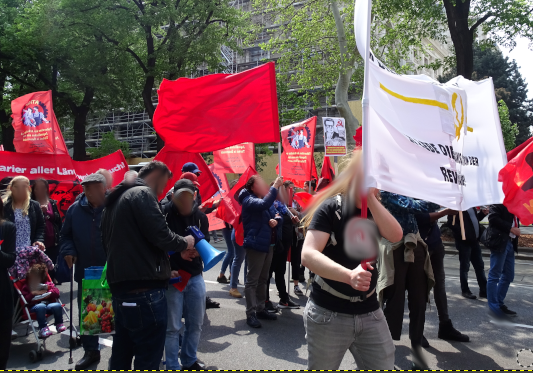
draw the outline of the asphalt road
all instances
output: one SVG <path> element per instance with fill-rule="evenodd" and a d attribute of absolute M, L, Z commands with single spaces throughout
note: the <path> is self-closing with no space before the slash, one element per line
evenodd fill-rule
<path fill-rule="evenodd" d="M 517 353 L 522 349 L 533 349 L 533 285 L 522 280 L 533 273 L 533 262 L 516 262 L 516 281 L 510 288 L 506 304 L 519 314 L 514 324 L 504 325 L 492 323 L 487 315 L 487 306 L 484 300 L 466 300 L 460 296 L 457 256 L 447 255 L 445 262 L 450 316 L 456 328 L 470 336 L 471 343 L 451 343 L 437 339 L 438 319 L 434 302 L 426 314 L 425 334 L 432 347 L 425 352 L 431 369 L 460 369 L 469 370 L 524 369 L 517 364 Z M 277 321 L 269 322 L 264 321 L 262 329 L 250 329 L 245 322 L 244 299 L 234 299 L 228 295 L 229 286 L 215 283 L 220 265 L 205 274 L 206 285 L 209 296 L 221 303 L 221 308 L 207 310 L 198 354 L 199 358 L 210 369 L 253 369 L 260 370 L 306 369 L 307 352 L 302 313 L 307 298 L 293 295 L 293 299 L 303 307 L 298 310 L 283 310 Z M 7 369 L 40 369 L 63 370 L 73 369 L 74 365 L 69 365 L 68 335 L 54 335 L 47 340 L 45 353 L 42 361 L 31 364 L 27 355 L 35 346 L 34 336 L 23 337 L 26 328 L 23 324 L 14 329 L 22 336 L 13 341 Z M 404 322 L 404 334 L 400 342 L 396 342 L 396 367 L 407 370 L 410 366 L 409 341 L 406 334 L 408 329 L 408 311 L 406 310 Z M 94 369 L 106 369 L 111 352 L 112 337 L 102 340 L 102 360 Z M 533 352 L 522 350 L 518 359 L 524 367 L 533 364 Z M 340 369 L 357 369 L 353 359 L 348 352 L 344 359 Z M 63 303 L 68 302 L 68 283 L 60 286 Z M 83 356 L 83 349 L 79 348 L 73 351 L 74 363 Z M 478 292 L 472 269 L 470 275 L 472 292 Z M 274 284 L 271 284 L 271 298 L 275 303 L 278 299 Z M 221 249 L 226 248 L 223 242 L 215 245 Z M 484 265 L 488 269 L 488 259 Z"/>

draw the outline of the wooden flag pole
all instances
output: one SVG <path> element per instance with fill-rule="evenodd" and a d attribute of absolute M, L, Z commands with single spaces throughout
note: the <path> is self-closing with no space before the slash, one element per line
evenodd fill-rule
<path fill-rule="evenodd" d="M 280 176 L 282 175 L 281 162 L 281 142 L 279 142 L 278 145 L 278 151 L 279 167 L 279 171 L 278 176 L 282 177 Z"/>
<path fill-rule="evenodd" d="M 281 155 L 281 142 L 279 142 L 278 145 L 278 151 L 279 169 L 278 176 L 280 177 L 282 176 Z M 291 264 L 289 261 L 287 264 L 288 265 L 287 276 L 287 294 L 289 294 L 290 290 L 290 286 Z M 293 215 L 288 208 L 290 207 L 288 206 L 287 205 L 287 209 L 292 219 Z M 280 187 L 279 192 L 281 194 L 284 188 Z"/>
<path fill-rule="evenodd" d="M 462 240 L 466 240 L 464 224 L 463 213 L 462 211 L 459 211 L 459 215 L 460 225 L 461 230 Z"/>
<path fill-rule="evenodd" d="M 336 156 L 334 156 L 334 162 L 335 178 L 338 174 L 338 157 Z"/>

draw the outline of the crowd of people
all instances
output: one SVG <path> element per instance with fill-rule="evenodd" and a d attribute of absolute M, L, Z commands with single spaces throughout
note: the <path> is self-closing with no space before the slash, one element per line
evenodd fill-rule
<path fill-rule="evenodd" d="M 216 281 L 230 285 L 229 296 L 243 298 L 238 289 L 241 268 L 244 264 L 244 294 L 246 305 L 243 315 L 251 329 L 276 320 L 278 310 L 301 308 L 290 297 L 286 281 L 286 260 L 290 255 L 294 295 L 304 295 L 299 282 L 305 283 L 304 270 L 309 269 L 311 293 L 303 314 L 307 343 L 309 369 L 338 369 L 346 352 L 351 352 L 359 369 L 394 369 L 395 350 L 394 341 L 401 339 L 406 291 L 409 311 L 409 336 L 412 346 L 413 368 L 428 369 L 422 350 L 430 346 L 424 335 L 425 314 L 433 288 L 439 320 L 438 338 L 467 343 L 470 338 L 456 329 L 449 316 L 445 284 L 444 251 L 438 220 L 447 216 L 459 251 L 461 292 L 466 299 L 476 299 L 468 284 L 470 262 L 474 266 L 481 298 L 488 298 L 489 313 L 495 318 L 504 318 L 516 316 L 505 304 L 505 297 L 514 276 L 514 257 L 520 233 L 519 222 L 502 204 L 463 211 L 465 236 L 463 240 L 456 212 L 425 201 L 371 189 L 366 198 L 368 211 L 364 215 L 361 193 L 362 172 L 360 152 L 355 152 L 347 168 L 331 183 L 318 183 L 321 189 L 305 211 L 289 198 L 295 184 L 279 177 L 270 185 L 259 175 L 251 176 L 234 197 L 242 207 L 241 220 L 243 233 L 226 223 L 222 233 L 228 249 Z M 78 284 L 78 308 L 82 299 L 82 284 L 85 268 L 107 265 L 107 279 L 113 298 L 115 332 L 109 370 L 137 370 L 158 370 L 164 353 L 168 370 L 203 370 L 197 356 L 206 308 L 220 307 L 207 294 L 203 275 L 204 263 L 187 228 L 195 226 L 210 240 L 208 214 L 219 205 L 205 207 L 199 192 L 199 168 L 193 163 L 184 164 L 179 180 L 161 201 L 156 197 L 163 194 L 172 174 L 164 163 L 152 161 L 137 173 L 129 171 L 122 182 L 113 188 L 113 177 L 106 169 L 85 177 L 82 182 L 83 191 L 62 218 L 56 202 L 49 198 L 49 184 L 43 178 L 32 182 L 22 175 L 12 179 L 4 192 L 0 205 L 0 342 L 7 347 L 14 335 L 12 322 L 16 298 L 12 281 L 25 280 L 23 295 L 37 318 L 40 339 L 51 336 L 45 314 L 52 314 L 58 334 L 65 330 L 53 264 L 64 260 L 69 268 L 75 267 L 74 279 Z M 376 247 L 376 257 L 366 261 L 351 254 L 344 230 L 352 219 L 367 215 L 372 223 L 370 243 Z M 101 360 L 98 336 L 81 335 L 84 357 L 76 363 L 75 370 L 85 370 Z M 487 281 L 479 241 L 491 250 L 490 269 Z M 273 276 L 280 300 L 276 306 L 269 298 L 269 286 Z M 6 368 L 10 348 L 0 348 L 0 368 Z M 484 230 L 479 223 L 488 214 L 489 226 Z"/>

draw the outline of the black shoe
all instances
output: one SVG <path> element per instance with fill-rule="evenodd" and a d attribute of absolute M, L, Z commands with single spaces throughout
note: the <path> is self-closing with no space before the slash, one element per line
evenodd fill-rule
<path fill-rule="evenodd" d="M 275 314 L 267 312 L 264 309 L 263 311 L 257 312 L 257 318 L 259 319 L 270 320 L 272 321 L 277 320 L 277 316 Z"/>
<path fill-rule="evenodd" d="M 226 279 L 225 275 L 222 275 L 222 277 L 217 277 L 217 282 L 223 284 L 227 284 L 229 282 L 227 278 Z"/>
<path fill-rule="evenodd" d="M 485 290 L 480 290 L 479 294 L 479 298 L 482 299 L 487 299 L 487 291 Z"/>
<path fill-rule="evenodd" d="M 444 322 L 440 322 L 439 325 L 438 338 L 443 340 L 463 342 L 469 342 L 470 340 L 468 336 L 463 334 L 454 328 L 451 320 Z"/>
<path fill-rule="evenodd" d="M 467 292 L 463 292 L 462 295 L 464 298 L 474 300 L 478 298 L 469 291 Z"/>
<path fill-rule="evenodd" d="M 517 313 L 513 311 L 508 309 L 507 306 L 503 305 L 504 306 L 500 306 L 500 310 L 506 315 L 510 317 L 516 317 L 517 315 Z"/>
<path fill-rule="evenodd" d="M 100 351 L 85 351 L 83 358 L 77 362 L 75 366 L 75 370 L 87 370 L 92 364 L 99 363 L 100 361 Z"/>
<path fill-rule="evenodd" d="M 278 308 L 283 309 L 299 309 L 300 307 L 300 306 L 291 300 L 289 299 L 285 300 L 281 300 L 278 304 Z"/>
<path fill-rule="evenodd" d="M 210 297 L 206 297 L 206 309 L 220 308 L 220 304 L 217 302 L 213 301 Z"/>
<path fill-rule="evenodd" d="M 254 313 L 249 316 L 248 316 L 246 321 L 249 326 L 253 328 L 261 328 L 261 326 L 262 326 L 255 313 Z"/>
<path fill-rule="evenodd" d="M 421 345 L 421 347 L 426 348 L 426 349 L 431 347 L 429 343 L 425 337 L 426 336 L 422 336 Z"/>
<path fill-rule="evenodd" d="M 182 370 L 187 371 L 188 371 L 195 370 L 193 371 L 200 370 L 206 370 L 197 362 L 195 362 L 192 366 L 188 367 L 182 367 Z"/>
<path fill-rule="evenodd" d="M 265 310 L 270 313 L 276 313 L 277 311 L 277 310 L 273 305 L 271 301 L 266 301 L 265 306 Z"/>

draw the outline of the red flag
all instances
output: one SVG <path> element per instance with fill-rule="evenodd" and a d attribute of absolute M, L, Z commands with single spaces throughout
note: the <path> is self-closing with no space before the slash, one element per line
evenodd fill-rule
<path fill-rule="evenodd" d="M 192 152 L 205 152 L 214 151 L 245 142 L 261 143 L 279 142 L 279 122 L 274 62 L 269 63 L 237 74 L 214 74 L 194 79 L 182 78 L 175 81 L 163 80 L 158 91 L 159 101 L 153 120 L 156 131 L 168 146 L 176 150 Z"/>
<path fill-rule="evenodd" d="M 528 145 L 533 141 L 533 137 L 530 137 L 530 138 L 515 148 L 508 152 L 507 153 L 507 160 L 509 161 L 511 160 L 517 155 Z"/>
<path fill-rule="evenodd" d="M 181 177 L 183 165 L 188 162 L 194 162 L 202 173 L 198 178 L 200 185 L 199 189 L 202 198 L 207 199 L 217 193 L 219 189 L 215 178 L 201 155 L 197 153 L 192 153 L 176 151 L 172 150 L 165 146 L 156 156 L 154 160 L 160 161 L 166 164 L 173 173 L 173 177 L 167 184 L 163 194 L 159 196 L 160 199 L 164 197 L 167 192 L 172 188 L 177 180 Z"/>
<path fill-rule="evenodd" d="M 321 178 L 329 180 L 329 182 L 333 181 L 335 174 L 333 168 L 331 164 L 330 157 L 325 155 L 324 160 L 322 165 L 321 174 Z"/>
<path fill-rule="evenodd" d="M 305 189 L 307 190 L 304 185 L 307 180 L 300 180 L 294 179 L 290 177 L 284 177 L 284 181 L 290 181 L 297 187 L 301 189 Z M 311 180 L 318 180 L 318 176 L 316 168 L 316 164 L 313 156 L 312 160 L 311 175 Z M 276 167 L 276 174 L 280 175 L 279 174 L 279 163 Z"/>
<path fill-rule="evenodd" d="M 97 159 L 86 161 L 72 161 L 78 178 L 81 181 L 87 176 L 94 173 L 102 168 L 107 170 L 113 175 L 113 184 L 110 186 L 114 187 L 123 181 L 125 173 L 129 170 L 127 162 L 121 150 L 119 150 L 111 154 Z"/>
<path fill-rule="evenodd" d="M 360 149 L 362 146 L 362 126 L 361 126 L 356 129 L 356 133 L 353 137 L 355 141 L 355 149 Z"/>
<path fill-rule="evenodd" d="M 28 94 L 16 99 L 11 102 L 13 125 L 15 132 L 13 143 L 17 152 L 22 153 L 63 154 L 68 155 L 68 150 L 66 146 L 56 118 L 53 109 L 51 91 L 42 91 Z"/>
<path fill-rule="evenodd" d="M 306 192 L 299 192 L 294 194 L 294 199 L 301 207 L 304 211 L 308 207 L 313 197 L 312 195 Z"/>
<path fill-rule="evenodd" d="M 313 158 L 317 117 L 313 117 L 300 122 L 282 128 L 281 133 L 283 148 L 284 150 L 281 157 L 282 176 L 288 180 L 301 180 L 306 181 L 312 179 L 312 171 L 314 160 L 314 156 Z"/>
<path fill-rule="evenodd" d="M 232 173 L 243 174 L 249 166 L 255 169 L 255 145 L 252 143 L 244 143 L 213 152 L 213 162 L 216 166 L 217 169 L 222 170 L 227 173 Z"/>
<path fill-rule="evenodd" d="M 229 191 L 229 186 L 226 175 L 223 170 L 218 169 L 216 164 L 212 164 L 208 166 L 216 180 L 220 189 L 222 192 L 222 196 L 226 196 Z M 209 221 L 209 231 L 219 230 L 225 227 L 224 221 L 216 217 L 217 210 L 207 214 Z M 203 203 L 204 207 L 211 208 L 213 204 L 221 199 L 220 190 L 215 195 L 208 200 Z"/>
<path fill-rule="evenodd" d="M 533 223 L 533 143 L 530 143 L 517 155 L 500 171 L 498 180 L 504 183 L 502 186 L 505 197 L 503 203 L 511 213 L 515 215 L 521 220 L 524 225 L 529 225 Z"/>

